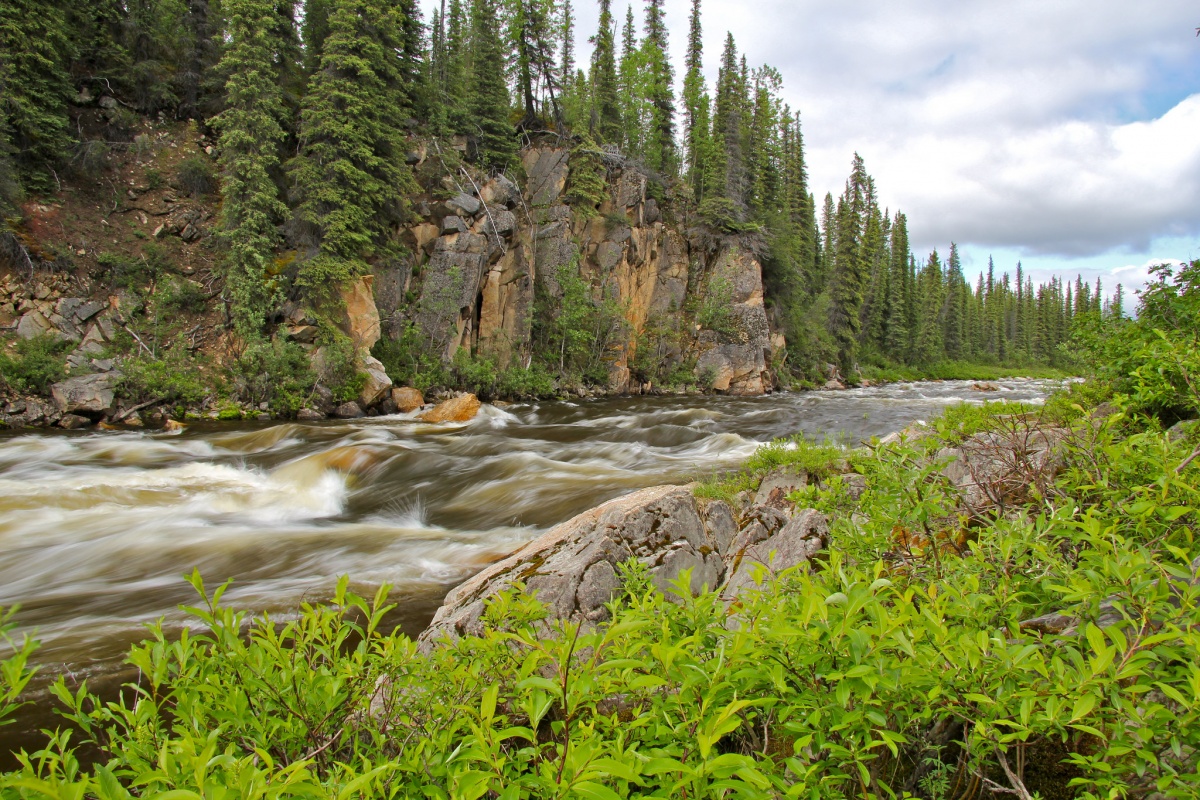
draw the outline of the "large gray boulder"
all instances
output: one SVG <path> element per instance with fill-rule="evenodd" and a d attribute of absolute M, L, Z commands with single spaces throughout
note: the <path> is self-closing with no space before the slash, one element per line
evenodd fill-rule
<path fill-rule="evenodd" d="M 519 584 L 539 598 L 549 613 L 547 619 L 538 623 L 542 634 L 549 633 L 555 620 L 568 620 L 590 626 L 610 619 L 607 604 L 621 593 L 619 565 L 634 558 L 646 566 L 654 586 L 671 598 L 676 597 L 674 583 L 685 570 L 690 570 L 688 589 L 695 595 L 706 588 L 720 592 L 728 604 L 746 589 L 760 588 L 759 565 L 771 576 L 803 564 L 828 543 L 828 524 L 822 513 L 807 509 L 792 517 L 784 510 L 756 505 L 744 514 L 739 532 L 729 505 L 719 501 L 697 500 L 688 486 L 657 486 L 611 500 L 551 529 L 546 534 L 452 590 L 419 641 L 425 651 L 439 642 L 484 633 L 486 600 Z"/>
<path fill-rule="evenodd" d="M 728 510 L 699 504 L 688 486 L 661 486 L 645 489 L 607 502 L 557 526 L 525 547 L 452 590 L 419 641 L 427 648 L 439 640 L 483 633 L 485 599 L 521 583 L 547 606 L 551 618 L 593 624 L 610 618 L 605 604 L 618 595 L 621 586 L 617 566 L 635 557 L 647 566 L 653 583 L 665 592 L 684 570 L 691 570 L 690 587 L 693 592 L 718 588 L 725 573 L 723 556 L 734 527 Z"/>
<path fill-rule="evenodd" d="M 1043 495 L 1048 492 L 1061 462 L 1058 445 L 1063 441 L 1064 431 L 1052 428 L 1039 429 L 1015 420 L 1010 428 L 985 432 L 969 437 L 956 448 L 943 448 L 938 457 L 947 461 L 942 473 L 958 488 L 964 507 L 974 514 L 994 507 L 1002 510 L 1009 505 L 1023 501 L 1034 488 Z"/>
<path fill-rule="evenodd" d="M 116 387 L 122 375 L 118 372 L 107 372 L 73 377 L 51 386 L 51 393 L 58 410 L 63 414 L 76 414 L 88 416 L 102 415 L 109 412 L 114 408 Z"/>

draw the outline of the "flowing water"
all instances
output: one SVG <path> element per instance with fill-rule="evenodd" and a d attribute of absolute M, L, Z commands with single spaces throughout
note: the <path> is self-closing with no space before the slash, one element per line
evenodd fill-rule
<path fill-rule="evenodd" d="M 143 637 L 146 624 L 162 617 L 169 629 L 184 624 L 179 606 L 196 598 L 181 576 L 197 567 L 210 587 L 232 578 L 225 603 L 284 616 L 302 601 L 325 599 L 342 573 L 368 595 L 384 581 L 394 586 L 398 626 L 414 636 L 427 622 L 449 588 L 553 525 L 608 499 L 641 487 L 702 477 L 737 466 L 762 442 L 795 433 L 856 443 L 935 415 L 949 403 L 1003 399 L 1039 402 L 1053 385 L 1038 380 L 1003 380 L 996 391 L 974 391 L 970 382 L 912 383 L 837 392 L 785 393 L 756 398 L 702 397 L 623 398 L 584 402 L 543 402 L 484 407 L 477 419 L 465 424 L 429 425 L 403 415 L 311 424 L 194 425 L 177 434 L 149 432 L 9 433 L 0 438 L 0 607 L 20 603 L 18 634 L 37 633 L 41 673 L 115 678 L 130 643 Z M 50 723 L 36 716 L 0 733 L 0 757 L 11 747 L 13 730 Z"/>

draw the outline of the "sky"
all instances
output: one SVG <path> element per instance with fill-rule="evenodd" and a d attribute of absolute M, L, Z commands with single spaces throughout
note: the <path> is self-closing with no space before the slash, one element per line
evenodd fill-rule
<path fill-rule="evenodd" d="M 710 90 L 727 30 L 751 65 L 770 64 L 783 73 L 785 101 L 801 113 L 812 188 L 819 204 L 826 191 L 839 195 L 857 151 L 876 180 L 881 204 L 906 213 L 912 249 L 920 260 L 935 247 L 944 257 L 951 241 L 957 242 L 969 279 L 994 258 L 998 272 L 1013 271 L 1020 260 L 1037 282 L 1054 275 L 1102 279 L 1107 295 L 1119 281 L 1128 289 L 1143 284 L 1149 264 L 1200 258 L 1200 7 L 1194 0 L 838 0 L 759 0 L 755 3 L 703 0 L 704 60 Z M 691 0 L 665 0 L 673 62 L 681 73 Z M 586 64 L 599 11 L 596 2 L 574 0 L 579 32 L 578 59 Z M 613 0 L 614 17 L 624 20 L 626 1 Z M 634 14 L 642 25 L 642 1 L 634 0 Z"/>

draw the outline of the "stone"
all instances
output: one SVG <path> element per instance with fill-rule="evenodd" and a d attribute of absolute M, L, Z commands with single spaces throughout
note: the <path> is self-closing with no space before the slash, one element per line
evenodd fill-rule
<path fill-rule="evenodd" d="M 163 425 L 163 431 L 172 434 L 180 434 L 186 429 L 187 425 L 179 420 L 167 419 Z"/>
<path fill-rule="evenodd" d="M 848 387 L 839 380 L 831 379 L 824 384 L 822 388 L 826 390 L 844 390 Z"/>
<path fill-rule="evenodd" d="M 778 499 L 807 486 L 807 474 L 792 467 L 783 466 L 772 469 L 762 480 L 754 499 L 754 504 L 782 507 Z"/>
<path fill-rule="evenodd" d="M 672 582 L 686 569 L 691 570 L 689 590 L 694 593 L 718 586 L 725 572 L 719 542 L 706 528 L 704 516 L 711 520 L 724 519 L 711 505 L 703 516 L 689 487 L 661 486 L 644 489 L 607 502 L 557 526 L 525 547 L 452 590 L 419 641 L 425 651 L 441 640 L 483 633 L 484 600 L 521 582 L 547 606 L 551 619 L 537 624 L 547 633 L 553 620 L 569 620 L 587 625 L 607 620 L 610 615 L 605 605 L 621 591 L 617 566 L 634 558 L 647 566 L 651 580 L 660 591 L 672 593 Z"/>
<path fill-rule="evenodd" d="M 464 233 L 468 231 L 468 226 L 462 217 L 455 215 L 449 215 L 444 218 L 440 229 L 442 235 L 447 235 L 457 233 Z"/>
<path fill-rule="evenodd" d="M 354 419 L 363 417 L 364 413 L 359 404 L 353 401 L 348 401 L 337 406 L 333 409 L 332 416 L 341 419 Z"/>
<path fill-rule="evenodd" d="M 297 419 L 301 421 L 315 421 L 325 419 L 325 414 L 309 408 L 302 408 L 297 413 Z"/>
<path fill-rule="evenodd" d="M 424 422 L 435 424 L 439 424 L 451 422 L 465 422 L 475 418 L 482 404 L 474 394 L 465 393 L 456 397 L 443 401 L 430 410 L 418 415 L 418 419 Z"/>
<path fill-rule="evenodd" d="M 553 205 L 560 197 L 565 187 L 568 173 L 568 161 L 569 151 L 565 148 L 535 148 L 525 151 L 522 157 L 528 181 L 527 185 L 530 205 L 537 207 Z"/>
<path fill-rule="evenodd" d="M 315 342 L 320 329 L 314 325 L 287 325 L 285 329 L 287 337 L 293 341 L 309 344 Z"/>
<path fill-rule="evenodd" d="M 482 207 L 480 200 L 466 193 L 459 193 L 449 200 L 445 202 L 444 206 L 452 212 L 456 212 L 462 216 L 469 217 L 473 217 L 478 214 Z"/>
<path fill-rule="evenodd" d="M 482 202 L 488 205 L 496 205 L 509 207 L 520 199 L 520 189 L 504 175 L 498 175 L 483 185 L 480 190 L 479 197 Z"/>
<path fill-rule="evenodd" d="M 514 213 L 505 208 L 499 207 L 489 207 L 488 212 L 483 218 L 483 227 L 482 232 L 486 235 L 493 236 L 497 235 L 504 236 L 514 231 L 517 227 L 517 219 Z"/>
<path fill-rule="evenodd" d="M 359 405 L 363 408 L 369 408 L 375 405 L 390 393 L 392 382 L 382 363 L 372 356 L 359 356 L 358 363 L 359 370 L 367 377 L 358 399 Z"/>
<path fill-rule="evenodd" d="M 50 392 L 59 411 L 64 414 L 81 413 L 91 415 L 100 415 L 113 410 L 115 399 L 115 387 L 122 375 L 117 372 L 103 373 L 73 377 L 53 385 Z"/>
<path fill-rule="evenodd" d="M 40 336 L 60 334 L 50 321 L 38 311 L 29 311 L 23 315 L 17 323 L 16 332 L 23 339 L 32 339 Z"/>
<path fill-rule="evenodd" d="M 1065 432 L 1052 428 L 1041 430 L 1019 426 L 1012 431 L 988 431 L 971 436 L 956 448 L 942 448 L 937 457 L 946 462 L 941 472 L 958 488 L 964 506 L 973 513 L 1025 499 L 1032 486 L 1042 496 L 1047 496 L 1061 461 L 1057 451 Z"/>
<path fill-rule="evenodd" d="M 81 323 L 86 322 L 91 319 L 105 309 L 107 305 L 94 301 L 87 301 L 80 304 L 74 311 L 75 320 Z"/>
<path fill-rule="evenodd" d="M 68 413 L 63 415 L 58 422 L 59 427 L 69 430 L 74 430 L 92 425 L 92 420 L 83 416 Z"/>
<path fill-rule="evenodd" d="M 415 388 L 409 387 L 397 387 L 392 389 L 391 394 L 392 401 L 395 406 L 397 411 L 401 413 L 408 413 L 417 409 L 424 405 L 425 401 L 421 392 Z"/>
<path fill-rule="evenodd" d="M 786 523 L 778 532 L 766 539 L 747 546 L 740 552 L 731 552 L 730 567 L 730 576 L 722 591 L 722 597 L 727 601 L 731 601 L 744 591 L 763 587 L 769 579 L 784 571 L 805 564 L 815 555 L 827 546 L 829 539 L 828 521 L 824 514 L 813 509 L 804 509 Z"/>
<path fill-rule="evenodd" d="M 380 319 L 373 295 L 373 276 L 365 275 L 347 283 L 343 288 L 341 294 L 344 310 L 344 316 L 341 322 L 341 328 L 350 338 L 356 350 L 369 352 L 371 348 L 380 338 Z"/>

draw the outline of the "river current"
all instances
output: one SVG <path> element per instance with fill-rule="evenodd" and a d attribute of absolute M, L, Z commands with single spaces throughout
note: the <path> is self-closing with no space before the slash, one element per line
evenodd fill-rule
<path fill-rule="evenodd" d="M 933 416 L 950 403 L 1003 399 L 1039 402 L 1055 385 L 1044 380 L 995 381 L 996 391 L 977 391 L 970 382 L 905 383 L 835 392 L 785 393 L 753 398 L 699 396 L 630 398 L 485 406 L 476 419 L 466 424 L 430 425 L 405 415 L 317 423 L 193 424 L 181 432 L 12 432 L 0 435 L 0 606 L 20 605 L 17 635 L 32 634 L 43 643 L 36 659 L 44 676 L 67 672 L 76 677 L 114 675 L 131 642 L 143 637 L 146 624 L 162 617 L 169 629 L 184 624 L 179 606 L 196 598 L 181 576 L 197 567 L 210 587 L 233 580 L 223 602 L 284 617 L 303 601 L 329 598 L 338 576 L 348 574 L 361 593 L 390 582 L 398 626 L 413 636 L 425 625 L 449 588 L 553 525 L 606 500 L 641 487 L 699 479 L 738 466 L 763 442 L 797 433 L 854 444 Z"/>

